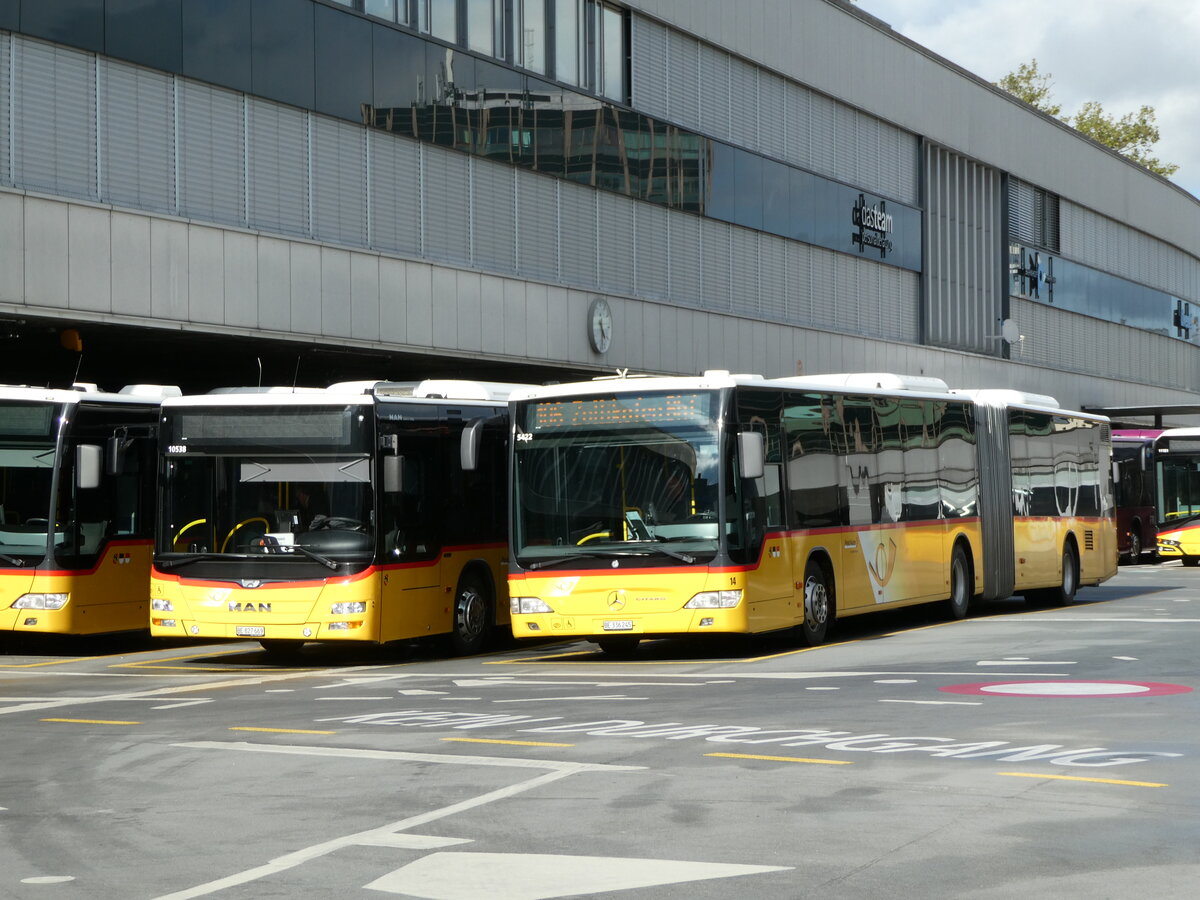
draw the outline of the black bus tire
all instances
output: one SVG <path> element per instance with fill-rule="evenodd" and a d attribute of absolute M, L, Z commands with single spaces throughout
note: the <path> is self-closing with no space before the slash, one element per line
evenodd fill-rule
<path fill-rule="evenodd" d="M 798 627 L 799 635 L 807 646 L 817 646 L 825 642 L 833 612 L 833 595 L 832 586 L 824 568 L 815 558 L 810 558 L 805 566 L 803 593 L 804 620 Z"/>
<path fill-rule="evenodd" d="M 491 629 L 494 618 L 492 611 L 491 592 L 487 583 L 477 573 L 468 572 L 461 575 L 455 594 L 451 640 L 454 653 L 458 655 L 470 655 L 480 652 Z"/>

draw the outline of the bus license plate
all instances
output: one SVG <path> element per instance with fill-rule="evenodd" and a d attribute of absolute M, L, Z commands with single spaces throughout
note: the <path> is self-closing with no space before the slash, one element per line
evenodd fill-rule
<path fill-rule="evenodd" d="M 606 631 L 629 631 L 633 629 L 635 623 L 631 620 L 608 620 L 602 622 L 602 628 Z"/>
<path fill-rule="evenodd" d="M 235 635 L 243 637 L 263 637 L 265 634 L 265 626 L 235 626 Z"/>

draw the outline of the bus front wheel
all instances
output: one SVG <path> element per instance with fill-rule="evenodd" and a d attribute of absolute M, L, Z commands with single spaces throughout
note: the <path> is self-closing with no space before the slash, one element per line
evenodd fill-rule
<path fill-rule="evenodd" d="M 1183 556 L 1181 559 L 1182 565 L 1186 567 L 1195 567 L 1200 566 L 1200 557 L 1192 556 Z"/>
<path fill-rule="evenodd" d="M 831 587 L 824 569 L 817 560 L 811 559 L 806 563 L 804 586 L 804 622 L 799 628 L 802 639 L 809 646 L 817 646 L 825 641 L 833 611 Z"/>
<path fill-rule="evenodd" d="M 600 649 L 605 655 L 617 658 L 627 658 L 633 655 L 640 642 L 640 638 L 635 636 L 623 635 L 600 638 L 596 641 Z"/>
<path fill-rule="evenodd" d="M 454 652 L 459 655 L 471 655 L 481 651 L 492 622 L 490 594 L 487 586 L 478 574 L 468 573 L 463 576 L 459 583 L 455 596 L 453 628 L 451 638 Z"/>

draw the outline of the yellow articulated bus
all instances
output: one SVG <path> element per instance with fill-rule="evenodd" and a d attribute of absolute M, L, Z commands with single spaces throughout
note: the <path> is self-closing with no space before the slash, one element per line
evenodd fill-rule
<path fill-rule="evenodd" d="M 148 590 L 153 542 L 155 434 L 161 398 L 179 394 L 178 388 L 147 385 L 128 386 L 119 393 L 104 393 L 81 384 L 75 390 L 0 386 L 0 635 L 31 632 L 76 635 L 145 630 L 148 624 Z"/>
<path fill-rule="evenodd" d="M 972 598 L 1001 598 L 1017 592 L 1043 602 L 1070 602 L 1079 584 L 1098 584 L 1116 572 L 1108 420 L 1060 409 L 1052 398 L 1005 391 L 952 392 L 938 379 L 873 374 L 773 379 L 711 371 L 699 377 L 620 378 L 519 390 L 509 399 L 512 418 L 509 587 L 514 636 L 587 638 L 607 652 L 629 652 L 643 637 L 792 630 L 809 645 L 823 642 L 835 618 L 915 604 L 941 603 L 950 618 L 964 617 Z"/>
<path fill-rule="evenodd" d="M 1183 565 L 1190 567 L 1200 566 L 1200 428 L 1177 428 L 1164 430 L 1153 442 L 1155 490 L 1158 505 L 1156 511 L 1158 556 L 1163 560 L 1179 559 Z"/>
<path fill-rule="evenodd" d="M 166 401 L 162 411 L 159 478 L 161 506 L 151 593 L 151 634 L 181 638 L 257 638 L 267 651 L 287 655 L 309 641 L 389 642 L 448 634 L 457 653 L 478 652 L 494 626 L 507 626 L 505 471 L 508 385 L 462 381 L 425 381 L 418 384 L 371 382 L 338 384 L 325 389 L 235 389 Z"/>

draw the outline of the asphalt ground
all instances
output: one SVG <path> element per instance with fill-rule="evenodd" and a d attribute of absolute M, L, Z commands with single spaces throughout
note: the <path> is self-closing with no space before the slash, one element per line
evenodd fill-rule
<path fill-rule="evenodd" d="M 454 900 L 574 897 L 704 898 L 715 897 L 1193 897 L 1200 882 L 1200 752 L 1195 639 L 1200 635 L 1200 572 L 1170 565 L 1128 567 L 1066 608 L 1034 609 L 1017 598 L 987 605 L 964 621 L 947 623 L 925 608 L 845 620 L 825 647 L 801 650 L 785 635 L 720 640 L 645 642 L 629 660 L 611 660 L 586 643 L 511 645 L 471 658 L 448 658 L 440 644 L 379 648 L 308 645 L 296 661 L 280 666 L 252 643 L 166 644 L 139 637 L 9 642 L 0 656 L 0 898 L 418 897 Z"/>

